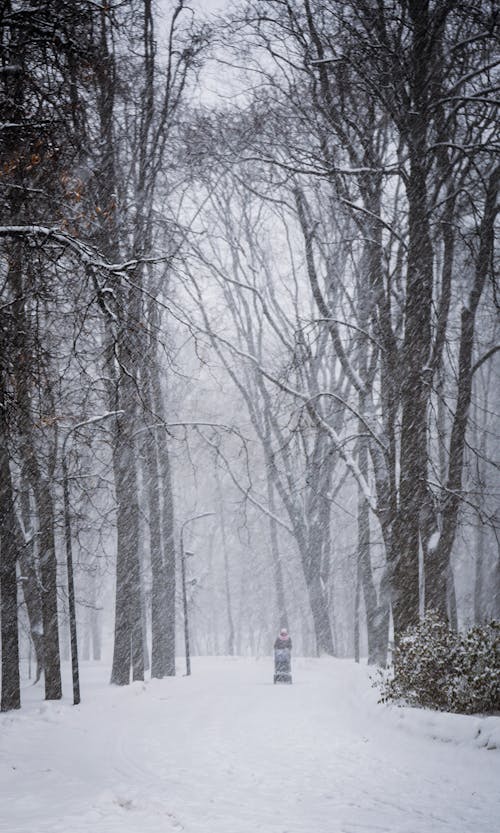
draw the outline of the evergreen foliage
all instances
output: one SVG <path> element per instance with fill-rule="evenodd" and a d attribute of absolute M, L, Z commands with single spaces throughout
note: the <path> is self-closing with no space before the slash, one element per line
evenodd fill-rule
<path fill-rule="evenodd" d="M 394 652 L 392 669 L 389 675 L 382 673 L 376 684 L 381 690 L 381 702 L 395 702 L 445 711 L 467 714 L 483 713 L 500 711 L 500 621 L 493 621 L 484 625 L 474 627 L 463 633 L 457 633 L 433 612 L 429 612 L 417 626 L 410 628 L 398 642 Z"/>

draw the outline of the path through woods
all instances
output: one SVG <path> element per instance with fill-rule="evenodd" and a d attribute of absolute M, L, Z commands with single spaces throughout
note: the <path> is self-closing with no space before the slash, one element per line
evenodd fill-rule
<path fill-rule="evenodd" d="M 193 677 L 179 677 L 121 688 L 107 686 L 107 670 L 91 665 L 84 666 L 82 706 L 75 708 L 68 703 L 34 703 L 41 691 L 25 688 L 23 711 L 0 716 L 0 830 L 4 833 L 181 833 L 445 833 L 493 833 L 500 817 L 500 749 L 479 749 L 468 743 L 445 742 L 428 736 L 435 719 L 451 720 L 451 736 L 465 737 L 478 719 L 436 716 L 376 706 L 376 695 L 367 682 L 366 670 L 349 660 L 305 659 L 294 662 L 294 686 L 273 686 L 271 659 L 193 658 Z M 487 719 L 489 728 L 500 729 L 500 717 Z"/>

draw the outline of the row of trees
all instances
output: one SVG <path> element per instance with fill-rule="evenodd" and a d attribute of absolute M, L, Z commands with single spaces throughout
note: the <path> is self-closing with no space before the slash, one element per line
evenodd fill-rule
<path fill-rule="evenodd" d="M 132 2 L 99 6 L 85 1 L 74 3 L 41 3 L 5 2 L 2 11 L 2 247 L 3 251 L 1 383 L 2 511 L 2 709 L 19 707 L 18 618 L 18 582 L 22 590 L 38 664 L 44 671 L 46 698 L 61 697 L 58 615 L 58 556 L 63 480 L 68 479 L 73 524 L 80 509 L 92 519 L 103 504 L 97 497 L 104 478 L 111 478 L 114 494 L 113 525 L 116 532 L 116 605 L 112 682 L 122 684 L 144 677 L 141 603 L 140 512 L 149 514 L 153 676 L 175 673 L 175 566 L 172 492 L 161 363 L 164 335 L 160 330 L 155 299 L 167 280 L 179 233 L 174 217 L 163 217 L 160 230 L 155 221 L 155 198 L 161 172 L 163 193 L 183 186 L 178 181 L 168 182 L 178 151 L 176 138 L 183 98 L 206 38 L 179 1 L 169 12 L 166 54 L 158 59 L 151 2 Z M 152 271 L 152 249 L 163 251 L 156 271 Z M 107 431 L 107 443 L 89 436 Z M 139 477 L 147 484 L 139 495 Z"/>
<path fill-rule="evenodd" d="M 487 395 L 479 373 L 498 351 L 491 313 L 497 305 L 493 263 L 499 173 L 496 137 L 494 14 L 486 4 L 447 2 L 340 3 L 275 1 L 247 4 L 230 19 L 223 43 L 249 71 L 241 73 L 253 89 L 250 100 L 227 120 L 216 182 L 201 171 L 218 235 L 200 246 L 190 274 L 204 328 L 247 405 L 268 466 L 268 508 L 272 516 L 274 489 L 301 558 L 320 650 L 333 652 L 325 579 L 331 554 L 330 500 L 347 475 L 358 487 L 358 577 L 366 609 L 370 659 L 382 662 L 386 656 L 390 611 L 397 636 L 416 623 L 424 606 L 458 624 L 451 557 L 464 506 L 476 510 L 480 527 L 492 523 L 478 482 L 464 476 L 481 456 L 469 429 L 472 395 Z M 235 337 L 220 333 L 215 317 L 210 319 L 199 273 L 201 265 L 221 287 Z M 497 551 L 477 562 L 478 582 L 491 579 L 494 612 L 498 612 L 499 566 Z M 385 566 L 376 580 L 370 553 L 370 527 L 374 520 L 385 545 Z M 476 437 L 489 429 L 489 415 L 483 412 L 476 423 Z M 222 128 L 220 118 L 209 119 L 214 146 Z M 297 408 L 297 419 L 279 420 L 282 406 Z M 243 358 L 250 378 L 233 362 Z M 199 127 L 204 138 L 208 128 L 205 120 Z"/>
<path fill-rule="evenodd" d="M 108 566 L 95 530 L 111 543 L 116 593 L 111 681 L 121 685 L 144 676 L 145 620 L 151 627 L 151 674 L 158 677 L 175 674 L 176 576 L 174 494 L 183 495 L 180 519 L 196 514 L 189 497 L 196 489 L 217 513 L 222 560 L 220 576 L 230 654 L 242 643 L 233 618 L 246 594 L 262 592 L 262 582 L 230 561 L 237 547 L 231 523 L 248 523 L 261 552 L 252 569 L 267 565 L 273 591 L 272 620 L 286 627 L 300 608 L 312 622 L 317 652 L 336 653 L 335 588 L 348 577 L 355 654 L 360 653 L 360 623 L 365 621 L 369 662 L 385 662 L 391 618 L 397 638 L 429 607 L 458 626 L 456 578 L 475 556 L 475 619 L 500 615 L 500 571 L 492 497 L 496 359 L 494 241 L 499 171 L 496 163 L 494 13 L 486 3 L 454 0 L 355 0 L 247 0 L 211 25 L 198 21 L 183 0 L 158 9 L 148 0 L 100 5 L 88 1 L 30 4 L 13 0 L 2 5 L 2 116 L 0 358 L 0 610 L 2 634 L 2 710 L 19 707 L 19 623 L 25 615 L 48 699 L 61 697 L 59 633 L 66 584 L 61 557 L 76 544 L 78 599 L 93 609 Z M 355 518 L 352 576 L 340 565 L 339 528 L 345 510 Z M 233 69 L 218 81 L 222 104 L 203 105 L 211 66 Z M 186 462 L 198 473 L 186 495 Z M 463 548 L 456 531 L 477 537 Z"/>

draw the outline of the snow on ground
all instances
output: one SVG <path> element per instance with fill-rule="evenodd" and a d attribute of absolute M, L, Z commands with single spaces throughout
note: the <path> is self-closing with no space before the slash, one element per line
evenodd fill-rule
<path fill-rule="evenodd" d="M 40 702 L 41 688 L 25 688 L 22 711 L 0 716 L 0 832 L 7 833 L 263 833 L 493 833 L 500 828 L 500 741 L 500 717 L 481 718 L 444 715 L 376 705 L 377 694 L 368 683 L 366 669 L 346 660 L 295 660 L 293 686 L 272 685 L 272 659 L 193 658 L 193 675 L 118 688 L 107 685 L 108 669 L 85 663 L 82 674 L 82 705 Z"/>

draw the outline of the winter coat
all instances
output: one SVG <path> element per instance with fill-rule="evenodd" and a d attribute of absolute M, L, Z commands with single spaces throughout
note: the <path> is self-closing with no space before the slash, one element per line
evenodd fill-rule
<path fill-rule="evenodd" d="M 285 649 L 292 650 L 292 641 L 290 636 L 284 637 L 278 636 L 274 644 L 274 649 L 277 650 L 281 649 Z"/>

